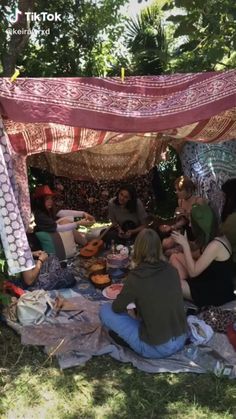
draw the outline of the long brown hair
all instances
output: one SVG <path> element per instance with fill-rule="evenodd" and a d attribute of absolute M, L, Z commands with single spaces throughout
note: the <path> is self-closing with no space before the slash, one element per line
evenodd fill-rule
<path fill-rule="evenodd" d="M 127 191 L 129 194 L 130 198 L 127 203 L 126 206 L 127 209 L 132 213 L 136 212 L 137 208 L 137 194 L 136 190 L 134 186 L 129 184 L 123 184 L 125 185 L 121 185 L 118 190 L 114 201 L 117 206 L 119 206 L 119 193 L 122 191 Z"/>
<path fill-rule="evenodd" d="M 161 241 L 158 235 L 154 230 L 145 228 L 138 235 L 135 241 L 134 246 L 134 253 L 133 258 L 134 262 L 138 265 L 142 262 L 154 263 L 160 261 L 161 249 Z"/>

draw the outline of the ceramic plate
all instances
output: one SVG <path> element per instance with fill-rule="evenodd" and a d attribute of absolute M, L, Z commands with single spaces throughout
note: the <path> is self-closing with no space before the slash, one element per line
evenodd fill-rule
<path fill-rule="evenodd" d="M 112 300 L 116 299 L 117 296 L 121 291 L 123 287 L 123 284 L 113 284 L 103 289 L 102 293 L 104 297 Z M 110 291 L 110 295 L 109 293 Z"/>

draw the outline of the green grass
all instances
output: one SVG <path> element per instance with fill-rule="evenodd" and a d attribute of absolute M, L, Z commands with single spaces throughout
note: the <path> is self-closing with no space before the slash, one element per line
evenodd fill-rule
<path fill-rule="evenodd" d="M 227 379 L 219 379 L 213 375 L 177 374 L 148 374 L 135 369 L 129 364 L 122 364 L 112 359 L 108 356 L 95 357 L 84 366 L 61 371 L 58 366 L 56 360 L 49 360 L 45 363 L 47 357 L 40 348 L 21 345 L 19 337 L 11 330 L 1 325 L 0 346 L 0 418 L 53 419 L 103 418 L 107 419 L 120 418 L 179 418 L 183 419 L 214 418 L 236 418 L 236 383 Z"/>

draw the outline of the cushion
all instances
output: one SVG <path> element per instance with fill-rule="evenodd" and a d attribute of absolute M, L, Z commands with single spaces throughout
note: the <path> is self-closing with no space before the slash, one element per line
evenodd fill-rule
<path fill-rule="evenodd" d="M 41 244 L 41 249 L 50 254 L 55 254 L 59 260 L 64 260 L 73 257 L 76 253 L 76 243 L 74 239 L 73 231 L 67 231 L 65 232 L 56 232 L 52 233 L 44 232 L 39 232 L 35 233 Z"/>

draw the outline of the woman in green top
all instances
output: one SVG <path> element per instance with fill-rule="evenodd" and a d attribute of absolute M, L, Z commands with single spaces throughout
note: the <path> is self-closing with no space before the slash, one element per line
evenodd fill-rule
<path fill-rule="evenodd" d="M 161 250 L 161 245 L 160 238 L 154 230 L 148 229 L 143 229 L 138 235 L 135 241 L 133 259 L 136 266 L 129 274 L 122 290 L 112 305 L 109 303 L 102 305 L 100 312 L 100 316 L 103 323 L 106 327 L 114 332 L 128 344 L 134 351 L 143 356 L 149 358 L 161 358 L 169 356 L 182 349 L 186 340 L 186 320 L 180 283 L 177 272 L 170 264 L 160 260 Z M 137 312 L 137 318 L 131 317 L 127 311 L 127 306 L 131 303 L 135 303 Z"/>

